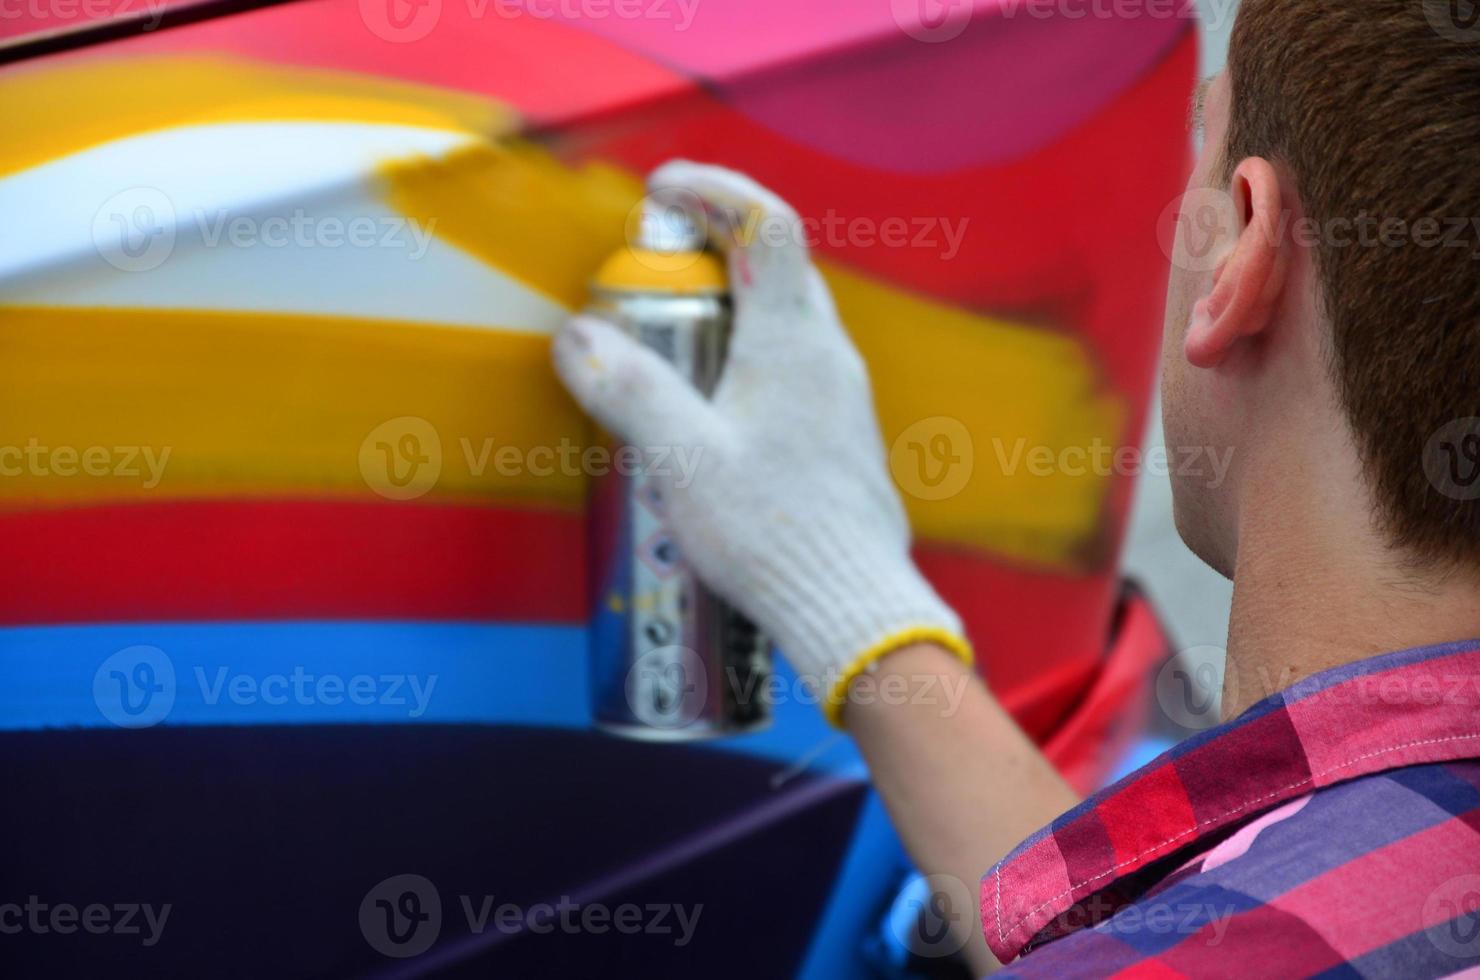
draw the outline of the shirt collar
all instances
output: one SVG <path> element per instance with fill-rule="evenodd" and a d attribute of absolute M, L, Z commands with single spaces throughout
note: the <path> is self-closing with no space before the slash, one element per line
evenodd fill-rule
<path fill-rule="evenodd" d="M 1093 922 L 1083 905 L 1093 895 L 1096 907 L 1112 909 L 1144 889 L 1136 873 L 1294 798 L 1344 780 L 1403 766 L 1480 757 L 1480 640 L 1389 653 L 1319 673 L 1261 701 L 1233 720 L 1188 739 L 1133 774 L 1093 796 L 1023 842 L 982 878 L 981 911 L 986 940 L 1001 962 L 1009 962 L 1029 948 Z"/>

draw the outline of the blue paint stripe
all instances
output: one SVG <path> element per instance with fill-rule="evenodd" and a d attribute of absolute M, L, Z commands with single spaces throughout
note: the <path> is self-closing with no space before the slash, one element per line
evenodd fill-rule
<path fill-rule="evenodd" d="M 488 625 L 292 622 L 237 624 L 139 624 L 7 629 L 0 632 L 0 660 L 9 680 L 0 710 L 0 729 L 78 726 L 220 725 L 439 722 L 491 722 L 569 727 L 586 726 L 586 680 L 583 631 L 572 627 Z"/>
<path fill-rule="evenodd" d="M 569 626 L 461 623 L 315 622 L 148 624 L 0 628 L 0 731 L 68 727 L 147 727 L 153 725 L 244 725 L 462 723 L 589 728 L 587 634 L 583 628 Z M 800 771 L 864 777 L 865 769 L 850 741 L 837 739 L 788 667 L 777 662 L 775 723 L 764 732 L 699 744 L 720 751 L 738 751 L 797 764 Z"/>

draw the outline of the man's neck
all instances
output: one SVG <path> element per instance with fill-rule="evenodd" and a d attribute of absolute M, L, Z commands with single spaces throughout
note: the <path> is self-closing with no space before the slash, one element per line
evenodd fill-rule
<path fill-rule="evenodd" d="M 1383 533 L 1372 524 L 1366 502 L 1348 489 L 1361 485 L 1359 473 L 1345 474 L 1345 481 L 1303 471 L 1249 484 L 1241 514 L 1224 687 L 1223 716 L 1227 720 L 1269 695 L 1322 670 L 1391 651 L 1480 637 L 1480 576 L 1430 570 L 1407 563 L 1387 545 Z"/>

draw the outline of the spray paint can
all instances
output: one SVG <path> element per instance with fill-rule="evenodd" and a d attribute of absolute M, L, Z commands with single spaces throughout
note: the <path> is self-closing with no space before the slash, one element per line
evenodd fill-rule
<path fill-rule="evenodd" d="M 772 664 L 769 641 L 742 614 L 708 590 L 687 565 L 666 522 L 663 478 L 654 469 L 676 465 L 675 454 L 682 450 L 701 466 L 704 446 L 692 447 L 634 447 L 646 451 L 639 466 L 630 465 L 637 453 L 626 450 L 629 463 L 596 480 L 591 525 L 594 610 L 592 618 L 590 661 L 594 722 L 603 730 L 638 739 L 680 741 L 736 734 L 764 727 L 771 720 L 765 696 Z M 705 395 L 711 394 L 722 369 L 731 323 L 725 264 L 704 246 L 706 237 L 682 208 L 648 200 L 634 246 L 617 251 L 601 268 L 593 281 L 590 311 L 615 324 L 669 361 Z"/>

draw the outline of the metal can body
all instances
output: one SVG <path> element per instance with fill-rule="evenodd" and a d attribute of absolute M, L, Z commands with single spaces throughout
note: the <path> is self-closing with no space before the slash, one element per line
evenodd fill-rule
<path fill-rule="evenodd" d="M 654 740 L 687 740 L 742 733 L 768 724 L 767 686 L 771 662 L 770 644 L 742 614 L 708 590 L 687 565 L 665 521 L 664 485 L 702 461 L 703 447 L 635 447 L 642 455 L 628 451 L 596 485 L 592 521 L 592 570 L 595 577 L 590 659 L 594 722 L 601 728 L 625 736 Z M 722 294 L 670 294 L 597 287 L 590 308 L 666 358 L 703 393 L 711 394 L 722 369 L 730 322 L 728 303 Z"/>

